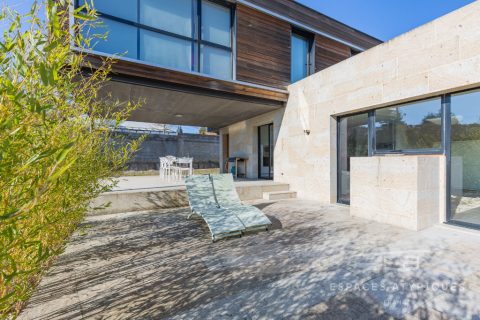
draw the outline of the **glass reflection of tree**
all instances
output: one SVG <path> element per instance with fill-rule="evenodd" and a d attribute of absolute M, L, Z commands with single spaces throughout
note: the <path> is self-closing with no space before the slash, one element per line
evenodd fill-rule
<path fill-rule="evenodd" d="M 451 132 L 452 136 L 452 141 L 467 141 L 480 140 L 480 123 L 460 124 L 462 123 L 457 122 L 456 124 L 452 123 L 452 128 Z"/>
<path fill-rule="evenodd" d="M 402 112 L 401 108 L 390 108 L 388 113 L 383 111 L 377 122 L 377 148 L 391 150 L 418 149 L 440 148 L 441 134 L 441 119 L 442 115 L 440 110 L 436 113 L 427 113 L 419 123 L 410 123 L 406 120 L 407 116 L 406 111 Z"/>
<path fill-rule="evenodd" d="M 441 144 L 441 120 L 442 116 L 441 111 L 434 113 L 427 113 L 420 122 L 412 124 L 405 120 L 407 114 L 405 113 L 398 112 L 398 117 L 396 121 L 396 133 L 395 140 L 397 149 L 421 149 L 440 148 Z"/>
<path fill-rule="evenodd" d="M 376 142 L 378 150 L 395 150 L 395 142 L 396 120 L 402 116 L 399 113 L 397 108 L 385 108 L 377 111 L 376 120 Z"/>
<path fill-rule="evenodd" d="M 347 138 L 346 145 L 347 149 L 346 160 L 347 171 L 351 170 L 350 169 L 350 157 L 357 157 L 368 156 L 368 114 L 362 114 L 360 115 L 350 116 L 348 119 L 348 124 L 347 133 L 346 140 Z"/>
<path fill-rule="evenodd" d="M 350 157 L 357 157 L 368 156 L 368 125 L 361 125 L 349 128 L 348 132 L 347 141 L 347 170 L 350 171 Z"/>
<path fill-rule="evenodd" d="M 409 138 L 412 144 L 417 148 L 441 148 L 441 133 L 442 115 L 442 111 L 440 110 L 435 113 L 429 113 L 424 117 L 419 125 L 415 126 L 411 129 Z"/>

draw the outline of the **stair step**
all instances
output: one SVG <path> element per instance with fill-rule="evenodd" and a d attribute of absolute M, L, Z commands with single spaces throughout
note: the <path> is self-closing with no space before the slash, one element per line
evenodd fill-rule
<path fill-rule="evenodd" d="M 297 197 L 297 192 L 295 191 L 275 191 L 271 192 L 264 192 L 263 195 L 263 199 L 266 200 L 277 200 L 292 199 Z"/>

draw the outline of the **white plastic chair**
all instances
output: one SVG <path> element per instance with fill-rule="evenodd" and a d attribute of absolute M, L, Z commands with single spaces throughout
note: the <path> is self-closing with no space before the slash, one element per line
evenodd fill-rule
<path fill-rule="evenodd" d="M 171 156 L 166 156 L 168 157 L 160 157 L 160 177 L 163 179 L 169 180 L 174 177 L 175 177 L 174 162 L 175 164 L 175 157 Z"/>
<path fill-rule="evenodd" d="M 178 158 L 176 161 L 175 167 L 174 168 L 176 176 L 178 179 L 182 179 L 183 177 L 187 177 L 192 175 L 193 173 L 193 158 Z"/>

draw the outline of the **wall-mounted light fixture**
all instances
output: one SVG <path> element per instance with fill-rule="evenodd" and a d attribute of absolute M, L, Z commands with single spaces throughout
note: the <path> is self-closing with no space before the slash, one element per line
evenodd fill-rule
<path fill-rule="evenodd" d="M 306 129 L 305 131 L 304 129 L 304 133 L 307 135 L 310 135 L 311 131 Z"/>

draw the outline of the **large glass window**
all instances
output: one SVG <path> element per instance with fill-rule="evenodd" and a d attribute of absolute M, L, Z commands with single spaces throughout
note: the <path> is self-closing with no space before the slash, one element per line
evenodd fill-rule
<path fill-rule="evenodd" d="M 140 0 L 140 23 L 148 26 L 187 37 L 191 37 L 193 29 L 193 17 L 192 12 L 193 4 L 193 0 Z"/>
<path fill-rule="evenodd" d="M 126 24 L 120 23 L 114 20 L 104 18 L 100 18 L 102 24 L 101 28 L 86 28 L 84 31 L 86 37 L 89 34 L 98 34 L 102 35 L 108 31 L 108 38 L 104 39 L 94 38 L 91 44 L 94 50 L 110 54 L 116 54 L 133 59 L 137 59 L 137 45 L 136 45 L 138 33 L 137 32 L 137 28 Z M 133 40 L 126 43 L 126 38 Z"/>
<path fill-rule="evenodd" d="M 439 98 L 412 103 L 400 106 L 390 107 L 376 110 L 375 115 L 376 147 L 376 151 L 397 151 L 419 149 L 441 149 L 441 143 L 442 107 L 440 98 Z"/>
<path fill-rule="evenodd" d="M 346 204 L 350 204 L 350 161 L 351 157 L 361 157 L 368 156 L 368 114 L 365 113 L 341 118 L 338 123 L 338 202 Z"/>
<path fill-rule="evenodd" d="M 191 45 L 189 41 L 149 31 L 145 30 L 140 30 L 140 60 L 146 61 L 168 67 L 187 71 L 191 70 L 192 62 L 192 56 Z"/>
<path fill-rule="evenodd" d="M 228 47 L 232 46 L 231 45 L 230 26 L 231 22 L 230 15 L 230 10 L 226 7 L 207 1 L 202 1 L 202 16 L 202 26 L 201 31 L 202 35 L 202 39 L 210 42 Z"/>
<path fill-rule="evenodd" d="M 123 0 L 114 1 L 106 0 L 77 0 L 77 6 L 82 5 L 87 1 L 94 4 L 104 25 L 98 30 L 84 30 L 85 35 L 102 34 L 108 32 L 107 38 L 93 41 L 95 51 L 119 55 L 152 63 L 164 67 L 187 71 L 195 71 L 230 80 L 233 76 L 232 37 L 232 9 L 226 1 L 222 6 L 218 1 L 196 0 Z"/>
<path fill-rule="evenodd" d="M 312 56 L 311 52 L 312 44 L 312 39 L 307 35 L 302 33 L 302 34 L 293 31 L 291 41 L 291 83 L 301 80 L 311 74 Z"/>
<path fill-rule="evenodd" d="M 232 78 L 231 59 L 231 55 L 224 50 L 213 47 L 205 46 L 204 48 L 202 45 L 201 56 L 201 72 L 207 74 L 217 77 L 222 78 Z"/>
<path fill-rule="evenodd" d="M 95 7 L 96 10 L 105 14 L 127 20 L 134 21 L 137 19 L 138 10 L 136 0 L 115 0 L 114 2 L 111 0 L 78 0 L 79 7 L 80 6 L 87 4 L 91 7 Z"/>
<path fill-rule="evenodd" d="M 450 203 L 451 219 L 455 221 L 471 224 L 480 225 L 480 90 L 466 93 L 452 95 L 451 100 L 451 157 L 450 190 L 451 188 Z"/>
<path fill-rule="evenodd" d="M 466 92 L 445 95 L 441 97 L 403 105 L 374 110 L 368 114 L 363 114 L 343 117 L 338 120 L 338 139 L 337 143 L 338 161 L 338 203 L 350 203 L 350 157 L 361 157 L 378 152 L 383 153 L 434 153 L 447 155 L 448 199 L 447 207 L 449 222 L 470 227 L 480 228 L 480 89 Z M 441 143 L 444 137 L 446 142 Z"/>
<path fill-rule="evenodd" d="M 442 140 L 443 109 L 441 97 L 417 102 L 374 110 L 368 113 L 343 117 L 338 120 L 338 153 L 337 157 L 338 179 L 338 202 L 348 204 L 350 200 L 350 158 L 355 157 L 363 157 L 376 154 L 399 153 L 436 153 L 440 154 L 444 152 Z"/>
<path fill-rule="evenodd" d="M 200 47 L 200 72 L 221 78 L 232 78 L 232 62 L 231 45 L 232 42 L 230 30 L 231 26 L 231 12 L 228 8 L 209 1 L 203 0 L 201 3 L 201 36 L 202 44 Z"/>

